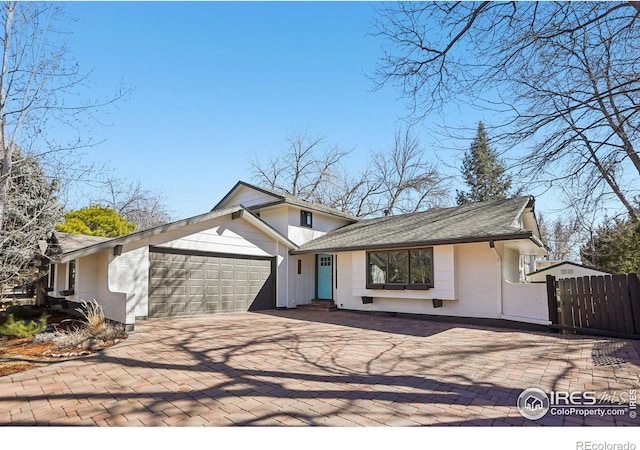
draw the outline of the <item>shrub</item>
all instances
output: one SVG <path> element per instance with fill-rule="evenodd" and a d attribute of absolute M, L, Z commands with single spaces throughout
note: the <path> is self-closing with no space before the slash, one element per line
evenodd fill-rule
<path fill-rule="evenodd" d="M 81 299 L 82 307 L 76 309 L 82 316 L 84 320 L 83 320 L 92 335 L 93 334 L 103 331 L 106 327 L 106 320 L 103 311 L 102 306 L 98 304 L 96 300 L 94 298 L 89 302 Z"/>
<path fill-rule="evenodd" d="M 25 319 L 16 320 L 13 314 L 8 315 L 6 323 L 0 326 L 0 334 L 13 337 L 27 337 L 32 336 L 43 331 L 47 328 L 47 314 L 43 313 L 38 320 L 23 320 Z"/>
<path fill-rule="evenodd" d="M 33 319 L 38 317 L 42 315 L 42 309 L 36 307 L 32 305 L 10 305 L 6 310 L 6 314 L 12 314 L 17 319 Z"/>
<path fill-rule="evenodd" d="M 93 334 L 86 326 L 80 327 L 75 327 L 71 329 L 40 333 L 33 337 L 35 343 L 53 342 L 57 351 L 74 349 L 81 347 L 92 340 L 101 340 L 105 342 L 113 341 L 117 339 L 123 339 L 127 337 L 125 330 L 123 325 L 107 321 L 106 320 L 105 327 L 102 331 Z"/>

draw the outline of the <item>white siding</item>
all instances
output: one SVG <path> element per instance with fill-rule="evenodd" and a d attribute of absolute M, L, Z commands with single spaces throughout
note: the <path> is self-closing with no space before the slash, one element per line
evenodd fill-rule
<path fill-rule="evenodd" d="M 236 193 L 225 200 L 224 205 L 227 206 L 242 205 L 248 208 L 249 207 L 276 201 L 277 198 L 268 194 L 246 187 L 241 187 Z"/>
<path fill-rule="evenodd" d="M 503 273 L 504 279 L 510 282 L 514 283 L 518 283 L 520 280 L 520 255 L 518 251 L 514 249 L 508 248 L 504 248 L 503 253 Z"/>
<path fill-rule="evenodd" d="M 456 246 L 456 285 L 459 302 L 451 310 L 450 315 L 458 315 L 462 316 L 494 318 L 498 317 L 500 306 L 500 261 L 496 252 L 486 243 L 465 244 Z M 442 309 L 442 314 L 446 314 L 447 304 Z"/>
<path fill-rule="evenodd" d="M 282 205 L 260 211 L 260 218 L 289 239 L 296 244 L 301 245 L 349 223 L 347 220 L 314 211 L 310 211 L 312 214 L 312 228 L 300 226 L 300 215 L 301 211 L 306 209 L 288 205 Z"/>
<path fill-rule="evenodd" d="M 288 237 L 288 206 L 282 205 L 278 207 L 260 211 L 260 218 L 276 230 L 283 235 Z"/>
<path fill-rule="evenodd" d="M 315 211 L 310 211 L 312 214 L 312 228 L 300 226 L 300 216 L 301 212 L 305 208 L 289 207 L 288 216 L 288 228 L 286 234 L 289 239 L 296 244 L 301 245 L 348 224 L 349 222 L 343 219 Z"/>
<path fill-rule="evenodd" d="M 289 307 L 293 307 L 297 305 L 306 304 L 310 303 L 315 295 L 315 255 L 297 255 L 290 257 L 289 284 L 289 290 L 290 294 Z M 300 261 L 301 269 L 301 274 L 298 274 L 298 260 Z"/>
<path fill-rule="evenodd" d="M 190 226 L 154 237 L 148 240 L 148 245 L 152 245 L 180 249 L 235 254 L 263 256 L 274 256 L 276 252 L 275 241 L 242 219 L 234 220 L 228 217 L 224 217 L 216 220 Z"/>
<path fill-rule="evenodd" d="M 125 324 L 125 295 L 109 289 L 106 275 L 108 271 L 109 260 L 111 252 L 106 250 L 101 252 L 76 260 L 76 278 L 74 291 L 73 295 L 66 297 L 69 300 L 76 302 L 96 300 L 102 306 L 106 318 L 120 322 Z M 59 291 L 68 288 L 68 264 L 58 265 L 56 269 L 57 288 L 53 294 L 59 297 Z"/>
<path fill-rule="evenodd" d="M 109 291 L 122 293 L 126 296 L 125 307 L 122 311 L 123 319 L 115 319 L 128 324 L 134 324 L 136 317 L 142 317 L 147 316 L 149 260 L 147 246 L 131 245 L 125 246 L 122 255 L 116 257 L 112 257 L 109 265 L 108 278 Z"/>
<path fill-rule="evenodd" d="M 515 284 L 507 281 L 503 281 L 503 306 L 502 317 L 509 320 L 521 321 L 530 323 L 549 324 L 548 307 L 546 293 L 546 284 L 531 283 L 523 283 Z"/>

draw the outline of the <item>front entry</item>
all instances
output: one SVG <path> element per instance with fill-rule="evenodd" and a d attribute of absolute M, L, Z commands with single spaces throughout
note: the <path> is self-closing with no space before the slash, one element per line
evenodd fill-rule
<path fill-rule="evenodd" d="M 318 254 L 316 260 L 317 274 L 316 278 L 317 282 L 316 294 L 316 298 L 320 300 L 333 300 L 333 259 L 332 255 L 326 254 Z"/>

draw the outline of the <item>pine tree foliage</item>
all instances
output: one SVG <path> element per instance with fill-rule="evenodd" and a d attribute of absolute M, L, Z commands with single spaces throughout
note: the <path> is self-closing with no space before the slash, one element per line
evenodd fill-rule
<path fill-rule="evenodd" d="M 136 225 L 127 221 L 113 209 L 101 206 L 92 206 L 69 212 L 64 215 L 64 222 L 56 226 L 56 230 L 71 234 L 80 234 L 92 236 L 109 237 L 116 237 L 131 233 L 136 230 Z"/>
<path fill-rule="evenodd" d="M 57 185 L 49 180 L 43 171 L 37 158 L 32 156 L 23 157 L 22 152 L 17 147 L 13 150 L 15 158 L 7 178 L 6 207 L 0 234 L 0 285 L 18 285 L 32 282 L 40 276 L 38 258 L 41 251 L 37 241 L 47 241 L 62 215 L 62 210 L 56 198 Z"/>
<path fill-rule="evenodd" d="M 466 184 L 469 188 L 468 192 L 457 191 L 456 201 L 459 205 L 492 200 L 498 200 L 507 198 L 512 181 L 497 153 L 490 145 L 489 140 L 483 122 L 479 122 L 476 136 L 471 144 L 469 151 L 464 156 L 461 172 Z"/>
<path fill-rule="evenodd" d="M 583 264 L 592 266 L 598 269 L 615 273 L 639 273 L 640 269 L 640 224 L 636 223 L 631 220 L 624 220 L 616 219 L 605 222 L 581 248 L 580 252 Z"/>

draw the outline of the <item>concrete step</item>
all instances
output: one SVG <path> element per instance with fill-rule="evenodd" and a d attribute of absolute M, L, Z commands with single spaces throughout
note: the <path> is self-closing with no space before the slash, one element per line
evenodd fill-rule
<path fill-rule="evenodd" d="M 313 299 L 310 304 L 304 304 L 295 306 L 297 309 L 319 311 L 334 311 L 338 309 L 333 301 L 329 300 L 321 300 Z"/>

